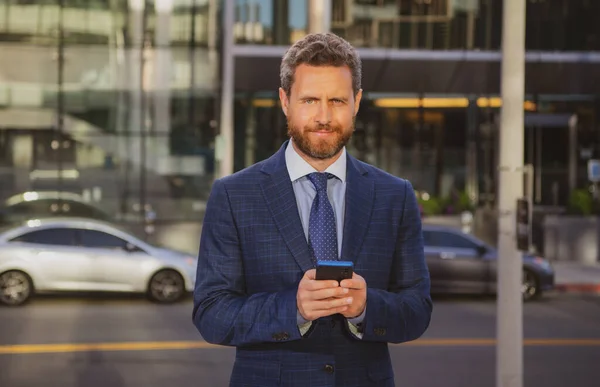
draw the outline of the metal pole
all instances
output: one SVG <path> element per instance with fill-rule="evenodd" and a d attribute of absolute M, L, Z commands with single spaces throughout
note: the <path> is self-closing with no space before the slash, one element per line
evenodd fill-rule
<path fill-rule="evenodd" d="M 140 46 L 140 87 L 139 91 L 140 97 L 140 131 L 139 135 L 140 147 L 140 151 L 139 182 L 140 218 L 142 225 L 145 225 L 146 215 L 146 181 L 147 145 L 146 136 L 149 129 L 148 124 L 148 110 L 146 87 L 145 83 L 146 71 L 146 61 L 147 47 L 149 44 L 146 34 L 147 18 L 147 8 L 145 5 L 142 15 L 142 38 Z M 147 238 L 147 232 L 143 233 Z"/>
<path fill-rule="evenodd" d="M 62 153 L 64 148 L 63 143 L 64 119 L 65 110 L 64 105 L 64 22 L 64 0 L 59 0 L 58 41 L 58 49 L 57 58 L 58 62 L 57 87 L 57 133 L 56 137 L 58 146 L 56 150 L 57 164 L 57 183 L 59 193 L 62 193 L 63 187 L 63 155 Z M 60 199 L 63 195 L 59 195 L 59 204 L 62 212 L 62 203 Z"/>
<path fill-rule="evenodd" d="M 233 173 L 234 151 L 234 125 L 233 121 L 234 91 L 235 87 L 234 82 L 234 58 L 233 53 L 234 35 L 235 13 L 235 4 L 234 0 L 226 0 L 222 3 L 224 7 L 223 30 L 222 80 L 221 103 L 220 126 L 220 134 L 216 146 L 216 155 L 219 162 L 219 176 L 223 177 Z"/>
<path fill-rule="evenodd" d="M 515 217 L 517 200 L 523 196 L 524 148 L 524 106 L 525 50 L 525 17 L 526 9 L 525 0 L 504 0 L 503 13 L 501 94 L 503 103 L 501 111 L 500 147 L 498 244 L 499 251 L 498 268 L 497 335 L 497 360 L 496 387 L 523 387 L 523 341 L 521 285 L 522 281 L 522 257 L 516 246 L 516 226 Z"/>
<path fill-rule="evenodd" d="M 196 21 L 197 9 L 196 0 L 192 0 L 191 14 L 190 37 L 188 46 L 190 63 L 190 85 L 188 93 L 188 130 L 186 130 L 186 140 L 189 140 L 195 137 L 196 115 L 196 103 L 195 98 L 196 80 L 195 63 L 196 31 Z M 195 145 L 201 142 L 201 136 L 194 140 L 198 142 Z M 200 136 L 203 134 L 200 131 Z"/>

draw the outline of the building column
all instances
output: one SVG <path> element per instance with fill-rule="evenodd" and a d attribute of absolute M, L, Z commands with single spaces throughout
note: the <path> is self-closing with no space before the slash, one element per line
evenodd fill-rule
<path fill-rule="evenodd" d="M 332 17 L 331 12 L 332 8 L 332 4 L 331 0 L 308 0 L 308 33 L 323 33 L 331 31 L 331 19 Z"/>
<path fill-rule="evenodd" d="M 152 159 L 155 164 L 153 170 L 160 171 L 161 165 L 168 165 L 167 160 L 170 154 L 169 145 L 169 137 L 171 126 L 170 83 L 172 72 L 172 59 L 170 43 L 171 22 L 171 18 L 173 6 L 173 0 L 155 0 L 156 21 L 154 41 L 155 45 L 152 65 L 153 69 L 153 108 L 154 136 L 150 142 L 153 153 Z"/>
<path fill-rule="evenodd" d="M 126 33 L 129 43 L 124 43 L 125 47 L 129 46 L 125 54 L 126 92 L 126 98 L 128 102 L 126 123 L 124 129 L 124 141 L 120 141 L 119 156 L 124 164 L 123 177 L 121 188 L 122 199 L 121 197 L 120 211 L 124 213 L 129 212 L 131 204 L 130 200 L 134 197 L 133 193 L 137 186 L 134 172 L 142 168 L 141 141 L 141 134 L 144 129 L 142 116 L 145 112 L 144 105 L 144 95 L 142 79 L 143 67 L 142 59 L 144 42 L 145 18 L 145 0 L 128 0 L 129 9 Z"/>
<path fill-rule="evenodd" d="M 273 0 L 273 28 L 272 37 L 274 45 L 288 45 L 290 41 L 291 33 L 289 26 L 288 18 L 289 6 L 289 0 Z"/>
<path fill-rule="evenodd" d="M 120 156 L 129 160 L 136 167 L 140 167 L 140 144 L 139 140 L 142 128 L 142 104 L 143 100 L 142 91 L 142 59 L 144 36 L 144 16 L 145 0 L 129 0 L 129 8 L 128 35 L 131 48 L 128 51 L 128 84 L 129 106 L 129 116 L 127 128 L 127 136 L 125 149 L 121 149 L 122 154 Z"/>
<path fill-rule="evenodd" d="M 245 157 L 245 166 L 248 167 L 255 163 L 256 135 L 256 108 L 254 105 L 254 95 L 250 94 L 247 99 L 246 122 L 246 126 Z"/>
<path fill-rule="evenodd" d="M 478 169 L 478 161 L 477 152 L 478 154 L 477 140 L 478 118 L 477 120 L 478 110 L 477 99 L 474 95 L 469 98 L 469 105 L 467 109 L 467 136 L 466 159 L 466 192 L 470 200 L 472 205 L 476 206 L 479 201 L 479 189 L 478 178 L 479 174 Z"/>

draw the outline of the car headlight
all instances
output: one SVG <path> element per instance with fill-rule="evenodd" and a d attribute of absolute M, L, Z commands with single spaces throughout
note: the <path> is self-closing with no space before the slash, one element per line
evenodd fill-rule
<path fill-rule="evenodd" d="M 548 271 L 552 271 L 552 267 L 549 261 L 548 261 L 543 258 L 539 257 L 535 257 L 534 260 L 535 264 L 539 266 Z"/>

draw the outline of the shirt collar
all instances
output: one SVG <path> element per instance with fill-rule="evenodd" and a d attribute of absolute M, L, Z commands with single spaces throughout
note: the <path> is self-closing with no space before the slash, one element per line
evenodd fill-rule
<path fill-rule="evenodd" d="M 288 173 L 292 182 L 297 180 L 309 174 L 317 171 L 297 153 L 292 144 L 291 138 L 285 152 L 285 160 Z M 325 170 L 325 172 L 330 173 L 345 183 L 346 177 L 346 166 L 347 162 L 346 153 L 346 148 L 344 147 L 340 156 L 336 161 Z"/>

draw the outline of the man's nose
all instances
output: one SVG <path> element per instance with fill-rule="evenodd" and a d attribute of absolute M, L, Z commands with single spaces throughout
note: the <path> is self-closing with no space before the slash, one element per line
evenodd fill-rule
<path fill-rule="evenodd" d="M 320 105 L 319 110 L 315 119 L 316 122 L 320 125 L 327 125 L 331 123 L 331 109 L 328 103 L 323 103 L 321 104 Z"/>

